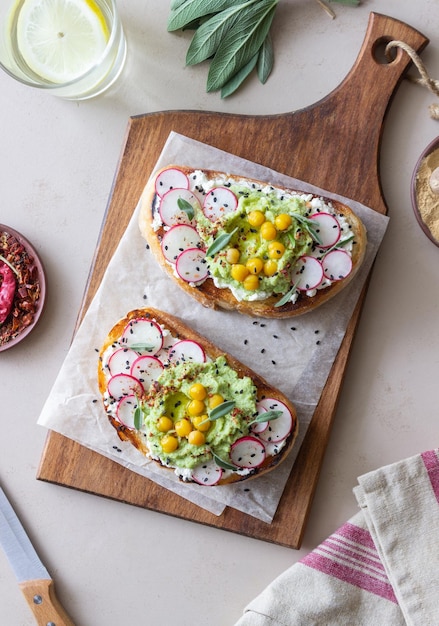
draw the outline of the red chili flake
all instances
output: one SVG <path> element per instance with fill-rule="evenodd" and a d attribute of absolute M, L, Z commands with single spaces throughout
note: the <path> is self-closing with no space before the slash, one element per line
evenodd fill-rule
<path fill-rule="evenodd" d="M 32 257 L 20 241 L 13 235 L 5 231 L 0 231 L 0 345 L 5 344 L 16 337 L 21 331 L 32 323 L 37 309 L 37 304 L 40 297 L 40 282 L 37 268 Z M 12 303 L 6 316 L 2 316 L 1 312 L 4 308 L 2 304 L 4 297 L 6 301 L 11 294 L 11 273 L 15 283 Z"/>

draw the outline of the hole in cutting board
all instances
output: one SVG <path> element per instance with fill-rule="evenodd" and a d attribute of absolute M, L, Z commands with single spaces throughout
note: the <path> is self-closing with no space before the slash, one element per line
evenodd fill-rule
<path fill-rule="evenodd" d="M 386 65 L 392 63 L 396 58 L 398 52 L 397 49 L 393 48 L 389 51 L 390 57 L 386 54 L 386 46 L 394 39 L 387 37 L 380 37 L 374 44 L 372 49 L 372 53 L 374 58 L 376 62 L 382 65 Z"/>

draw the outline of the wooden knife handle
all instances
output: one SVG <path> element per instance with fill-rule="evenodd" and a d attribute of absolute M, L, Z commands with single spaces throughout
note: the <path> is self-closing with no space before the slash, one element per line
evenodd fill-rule
<path fill-rule="evenodd" d="M 21 590 L 36 620 L 38 626 L 75 626 L 74 623 L 67 614 L 56 597 L 53 579 L 42 579 L 40 580 L 27 581 L 19 584 Z"/>

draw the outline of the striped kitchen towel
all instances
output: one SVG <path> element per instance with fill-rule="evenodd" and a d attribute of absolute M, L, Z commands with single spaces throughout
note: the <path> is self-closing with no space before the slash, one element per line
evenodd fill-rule
<path fill-rule="evenodd" d="M 407 459 L 361 476 L 354 492 L 361 510 L 314 550 L 271 583 L 262 593 L 245 608 L 244 616 L 234 626 L 439 626 L 439 448 Z"/>

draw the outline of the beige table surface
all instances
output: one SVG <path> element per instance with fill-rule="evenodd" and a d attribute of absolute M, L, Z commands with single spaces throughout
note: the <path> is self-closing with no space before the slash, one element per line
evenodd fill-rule
<path fill-rule="evenodd" d="M 391 221 L 378 256 L 301 550 L 295 551 L 35 480 L 47 431 L 35 423 L 69 346 L 130 115 L 172 109 L 193 109 L 256 114 L 284 113 L 315 103 L 338 85 L 353 65 L 364 37 L 370 10 L 408 22 L 431 40 L 422 57 L 433 78 L 439 78 L 439 3 L 435 0 L 364 0 L 358 9 L 332 4 L 338 16 L 332 21 L 313 0 L 280 0 L 273 31 L 276 53 L 275 72 L 264 87 L 253 80 L 228 101 L 205 92 L 206 68 L 183 68 L 189 35 L 166 33 L 169 2 L 162 0 L 118 0 L 129 43 L 129 58 L 123 75 L 113 90 L 94 100 L 73 104 L 24 88 L 2 73 L 0 77 L 1 128 L 0 133 L 0 221 L 22 232 L 32 241 L 46 266 L 49 289 L 46 312 L 33 334 L 18 346 L 0 354 L 0 482 L 11 497 L 56 584 L 60 599 L 78 626 L 120 626 L 124 624 L 166 626 L 230 626 L 238 619 L 244 606 L 274 578 L 308 552 L 357 511 L 352 491 L 357 475 L 439 445 L 438 412 L 439 331 L 439 249 L 425 238 L 415 221 L 410 204 L 410 179 L 419 154 L 439 133 L 439 122 L 429 118 L 428 105 L 438 100 L 425 89 L 404 81 L 394 100 L 384 130 L 381 160 L 382 183 Z M 0 552 L 0 623 L 6 626 L 28 626 L 34 623 L 5 557 Z"/>

